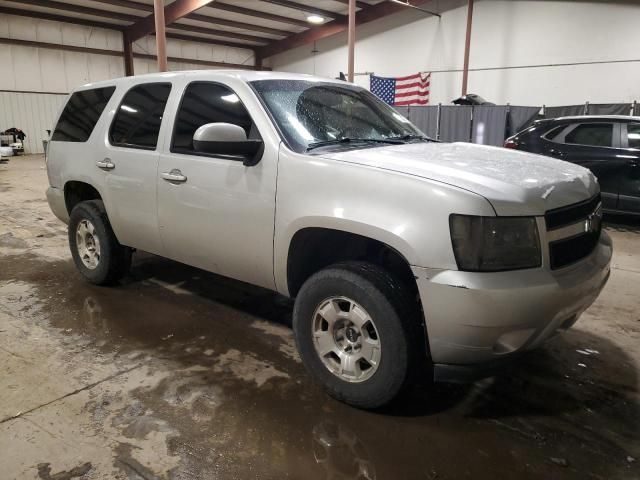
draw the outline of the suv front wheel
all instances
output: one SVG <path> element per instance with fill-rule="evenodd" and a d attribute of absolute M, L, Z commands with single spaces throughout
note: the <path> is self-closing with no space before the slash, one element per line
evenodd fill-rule
<path fill-rule="evenodd" d="M 71 212 L 68 227 L 68 234 L 71 253 L 75 264 L 80 273 L 90 282 L 99 285 L 113 284 L 125 275 L 129 270 L 131 262 L 131 249 L 119 243 L 111 227 L 103 202 L 99 200 L 83 201 L 76 205 Z"/>
<path fill-rule="evenodd" d="M 328 267 L 311 276 L 303 285 L 296 299 L 293 316 L 293 325 L 297 346 L 306 368 L 332 396 L 339 400 L 361 408 L 377 408 L 389 403 L 408 385 L 424 359 L 424 335 L 417 305 L 405 286 L 389 273 L 377 265 L 361 262 L 346 262 Z"/>

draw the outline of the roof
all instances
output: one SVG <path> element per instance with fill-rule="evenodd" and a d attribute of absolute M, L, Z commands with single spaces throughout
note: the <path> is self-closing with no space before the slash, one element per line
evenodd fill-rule
<path fill-rule="evenodd" d="M 85 84 L 75 90 L 82 90 L 90 88 L 96 88 L 124 83 L 134 82 L 141 80 L 149 82 L 158 81 L 163 81 L 180 76 L 197 76 L 201 78 L 204 75 L 210 75 L 211 79 L 233 78 L 242 80 L 248 82 L 267 79 L 294 80 L 303 80 L 319 82 L 328 82 L 348 85 L 353 87 L 355 85 L 340 80 L 304 74 L 286 72 L 237 70 L 229 70 L 214 69 L 210 70 L 198 70 L 176 71 L 138 75 L 130 77 L 123 77 Z"/>
<path fill-rule="evenodd" d="M 640 121 L 640 117 L 636 116 L 624 115 L 583 115 L 581 116 L 568 116 L 545 119 L 543 120 L 554 121 L 572 121 L 576 120 L 581 121 L 615 121 Z"/>

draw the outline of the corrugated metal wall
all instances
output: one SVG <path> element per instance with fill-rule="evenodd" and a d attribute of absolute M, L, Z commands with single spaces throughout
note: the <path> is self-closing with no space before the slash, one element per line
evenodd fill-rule
<path fill-rule="evenodd" d="M 27 135 L 25 142 L 25 153 L 43 153 L 42 139 L 48 139 L 46 129 L 52 129 L 56 116 L 68 96 L 66 95 L 39 93 L 28 93 L 0 91 L 0 132 L 12 127 L 21 128 Z"/>

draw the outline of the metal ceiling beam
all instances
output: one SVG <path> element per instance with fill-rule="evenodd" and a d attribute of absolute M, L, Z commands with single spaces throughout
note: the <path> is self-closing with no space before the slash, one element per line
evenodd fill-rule
<path fill-rule="evenodd" d="M 154 9 L 153 4 L 148 4 L 135 1 L 131 0 L 92 0 L 92 1 L 109 5 L 122 7 L 142 11 L 149 12 L 153 12 Z"/>
<path fill-rule="evenodd" d="M 291 49 L 323 39 L 342 32 L 346 31 L 348 27 L 348 22 L 347 17 L 334 20 L 325 24 L 271 43 L 263 47 L 259 47 L 256 51 L 258 56 L 265 58 L 278 54 Z M 408 7 L 392 2 L 381 2 L 361 10 L 356 13 L 356 25 L 364 24 L 404 10 Z M 412 5 L 419 6 L 427 3 L 432 0 L 412 0 Z"/>
<path fill-rule="evenodd" d="M 263 37 L 255 36 L 222 30 L 218 30 L 191 25 L 176 23 L 175 22 L 198 9 L 208 5 L 213 0 L 177 0 L 164 8 L 165 24 L 171 28 L 211 35 L 220 36 L 224 38 L 243 40 L 258 43 L 266 43 L 270 40 Z M 127 32 L 132 41 L 134 41 L 155 31 L 155 25 L 154 14 L 140 19 L 127 28 Z"/>
<path fill-rule="evenodd" d="M 296 10 L 302 11 L 311 14 L 316 14 L 324 17 L 331 18 L 335 19 L 346 18 L 346 16 L 335 12 L 322 9 L 309 5 L 302 4 L 288 0 L 260 0 L 264 2 Z"/>
<path fill-rule="evenodd" d="M 64 3 L 51 0 L 5 0 L 10 2 L 15 3 L 53 9 L 57 10 L 83 14 L 109 19 L 131 22 L 135 22 L 141 18 L 138 16 L 107 10 L 93 8 L 80 5 Z"/>
<path fill-rule="evenodd" d="M 212 24 L 259 32 L 277 36 L 289 36 L 292 32 L 285 30 L 271 28 L 252 24 L 213 17 L 207 15 L 193 13 L 184 17 L 191 20 L 195 20 Z"/>
<path fill-rule="evenodd" d="M 164 8 L 165 24 L 168 25 L 204 6 L 210 3 L 213 0 L 177 0 Z M 150 34 L 155 31 L 155 16 L 152 14 L 143 18 L 139 19 L 132 25 L 127 28 L 127 32 L 130 38 L 134 41 L 145 36 Z"/>
<path fill-rule="evenodd" d="M 201 37 L 193 35 L 186 35 L 178 33 L 171 32 L 167 32 L 165 37 L 172 39 L 215 45 L 246 49 L 250 50 L 254 50 L 255 46 L 223 40 Z M 173 28 L 173 26 L 169 26 L 168 28 Z"/>
<path fill-rule="evenodd" d="M 365 2 L 361 1 L 356 1 L 356 5 L 357 7 L 362 9 L 370 7 L 371 5 Z M 347 5 L 349 4 L 349 0 L 335 0 L 333 1 Z"/>
<path fill-rule="evenodd" d="M 102 22 L 100 22 L 86 19 L 35 11 L 10 8 L 11 7 L 2 7 L 2 13 L 9 15 L 13 15 L 30 18 L 34 18 L 72 24 L 118 31 L 124 31 L 127 26 Z M 255 46 L 246 44 L 218 39 L 195 36 L 170 32 L 167 32 L 166 37 L 172 39 L 223 46 L 253 50 Z M 173 28 L 174 26 L 168 27 Z"/>
<path fill-rule="evenodd" d="M 79 18 L 60 15 L 42 12 L 18 9 L 3 6 L 1 10 L 3 14 L 8 14 L 25 17 L 41 19 L 86 26 L 114 30 L 124 30 L 125 26 L 121 25 L 95 21 Z"/>
<path fill-rule="evenodd" d="M 262 19 L 282 23 L 293 25 L 306 28 L 309 28 L 309 23 L 305 21 L 288 17 L 246 8 L 224 3 L 216 1 L 207 6 L 211 8 Z"/>
<path fill-rule="evenodd" d="M 264 44 L 270 42 L 272 39 L 267 38 L 232 32 L 224 30 L 219 30 L 187 24 L 179 23 L 174 23 L 170 24 L 167 20 L 166 27 L 183 31 L 217 36 L 230 39 L 234 39 L 258 43 L 259 44 Z M 134 35 L 134 39 L 142 38 L 140 36 Z M 255 45 L 246 45 L 250 48 L 255 48 Z M 149 33 L 146 33 L 141 36 L 147 35 Z"/>
<path fill-rule="evenodd" d="M 0 44 L 14 45 L 65 51 L 111 56 L 122 57 L 123 51 L 92 48 L 33 41 L 12 39 L 0 37 Z M 168 57 L 168 61 L 175 62 L 189 63 L 201 65 L 228 68 L 253 70 L 256 68 L 252 65 L 238 64 L 177 57 Z M 133 57 L 136 58 L 155 60 L 155 55 L 137 53 L 133 53 Z"/>
<path fill-rule="evenodd" d="M 292 33 L 290 31 L 277 29 L 254 24 L 224 19 L 196 13 L 192 13 L 185 16 L 184 18 L 205 22 L 214 25 L 219 25 L 252 31 L 260 32 L 278 36 L 287 36 Z M 132 9 L 149 13 L 153 13 L 153 5 L 130 0 L 91 0 L 95 2 Z"/>

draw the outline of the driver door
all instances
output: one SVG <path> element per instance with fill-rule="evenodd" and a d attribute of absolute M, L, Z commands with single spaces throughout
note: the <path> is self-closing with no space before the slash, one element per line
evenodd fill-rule
<path fill-rule="evenodd" d="M 193 144 L 193 135 L 200 126 L 210 123 L 224 122 L 241 126 L 249 138 L 260 139 L 260 133 L 240 97 L 228 85 L 207 81 L 193 81 L 187 85 L 179 105 L 175 106 L 173 134 L 160 158 L 158 173 L 158 214 L 161 238 L 167 257 L 226 276 L 269 288 L 274 288 L 273 265 L 273 243 L 277 155 L 277 147 L 266 142 L 260 162 L 253 166 L 244 166 L 241 156 L 209 154 L 195 151 Z"/>

